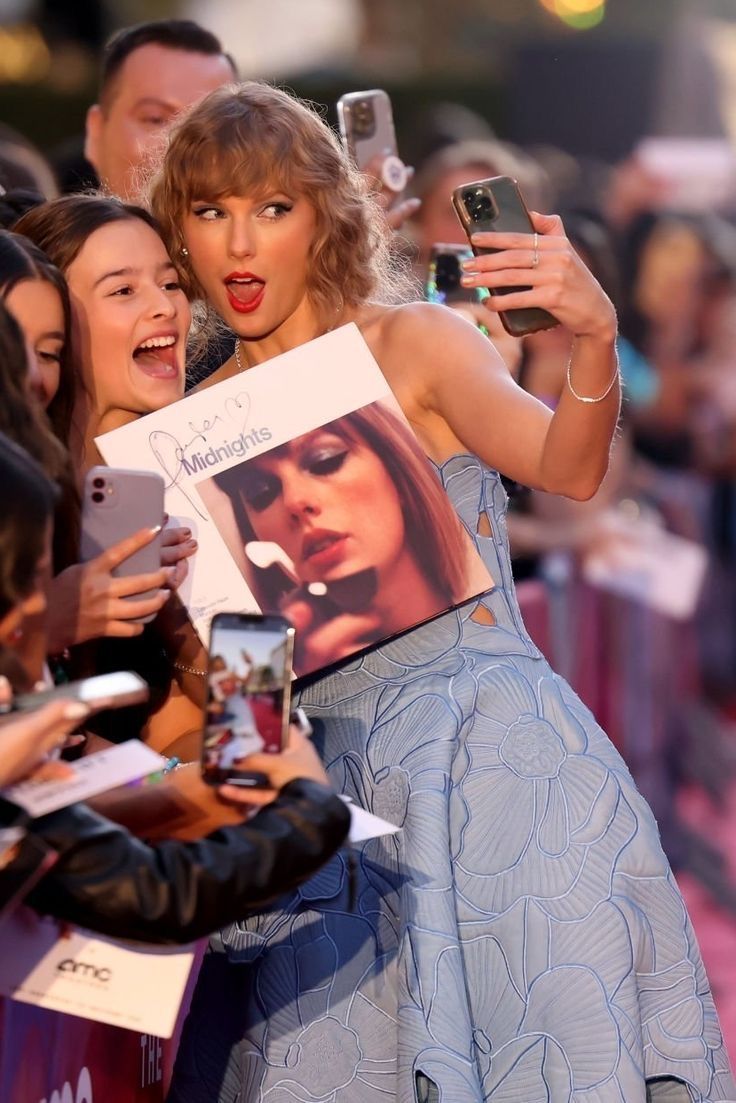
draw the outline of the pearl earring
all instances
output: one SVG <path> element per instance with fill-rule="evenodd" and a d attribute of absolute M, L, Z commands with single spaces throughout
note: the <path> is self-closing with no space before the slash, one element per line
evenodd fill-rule
<path fill-rule="evenodd" d="M 188 257 L 189 253 L 188 249 L 184 246 L 183 246 L 180 251 L 182 256 L 187 257 Z"/>

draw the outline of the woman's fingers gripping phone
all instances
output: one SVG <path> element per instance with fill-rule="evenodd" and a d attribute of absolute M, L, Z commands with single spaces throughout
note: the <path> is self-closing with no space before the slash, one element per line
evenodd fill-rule
<path fill-rule="evenodd" d="M 245 771 L 263 773 L 268 779 L 270 788 L 257 790 L 250 788 L 244 790 L 236 786 L 226 785 L 219 787 L 218 792 L 221 798 L 229 802 L 255 806 L 261 806 L 272 801 L 283 786 L 298 778 L 306 778 L 328 785 L 328 778 L 314 747 L 305 734 L 292 724 L 289 728 L 289 738 L 286 747 L 278 754 L 259 753 L 247 757 L 239 767 Z"/>
<path fill-rule="evenodd" d="M 178 588 L 187 576 L 188 570 L 187 560 L 198 551 L 198 541 L 192 537 L 192 533 L 189 528 L 177 526 L 168 526 L 163 529 L 161 544 L 161 565 L 171 568 L 170 576 L 168 585 L 174 590 Z"/>
<path fill-rule="evenodd" d="M 132 555 L 157 537 L 159 527 L 144 529 L 120 541 L 89 562 L 72 565 L 52 580 L 49 605 L 49 645 L 52 652 L 62 651 L 67 647 L 100 637 L 127 637 L 139 635 L 144 629 L 139 620 L 158 613 L 170 596 L 171 568 L 163 566 L 157 571 L 117 578 L 112 572 Z M 136 599 L 133 595 L 146 595 Z"/>

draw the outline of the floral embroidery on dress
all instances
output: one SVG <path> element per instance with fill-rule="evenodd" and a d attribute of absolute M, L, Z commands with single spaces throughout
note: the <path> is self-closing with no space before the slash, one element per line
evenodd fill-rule
<path fill-rule="evenodd" d="M 319 748 L 336 788 L 402 828 L 398 834 L 360 845 L 355 906 L 350 910 L 345 859 L 339 855 L 313 879 L 266 914 L 232 926 L 218 941 L 242 972 L 242 992 L 231 1011 L 240 1031 L 227 1067 L 208 1079 L 201 1074 L 209 1051 L 207 1007 L 195 1008 L 185 1036 L 171 1103 L 415 1103 L 418 1073 L 435 1082 L 445 1103 L 645 1103 L 648 1082 L 666 1077 L 683 1085 L 681 1098 L 699 1103 L 736 1100 L 712 998 L 686 911 L 660 845 L 656 824 L 620 757 L 582 702 L 550 668 L 524 630 L 513 589 L 505 526 L 505 495 L 498 477 L 472 456 L 455 456 L 438 472 L 497 585 L 481 601 L 492 617 L 473 620 L 473 602 L 361 655 L 303 690 L 300 703 L 322 723 Z"/>

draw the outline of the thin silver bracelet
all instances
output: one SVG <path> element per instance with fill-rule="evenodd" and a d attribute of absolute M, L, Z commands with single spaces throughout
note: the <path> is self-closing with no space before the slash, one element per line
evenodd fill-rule
<path fill-rule="evenodd" d="M 599 397 L 588 397 L 580 395 L 575 389 L 572 383 L 571 376 L 571 366 L 572 360 L 570 359 L 567 366 L 566 377 L 567 386 L 575 399 L 584 404 L 596 404 L 605 400 L 612 390 L 616 382 L 620 380 L 620 371 L 618 362 L 617 360 L 615 370 L 610 382 L 604 392 Z"/>

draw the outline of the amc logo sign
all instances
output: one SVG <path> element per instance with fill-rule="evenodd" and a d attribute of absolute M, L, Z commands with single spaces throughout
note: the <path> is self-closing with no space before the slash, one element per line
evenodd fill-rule
<path fill-rule="evenodd" d="M 57 971 L 66 974 L 72 974 L 83 979 L 92 980 L 103 984 L 109 982 L 112 976 L 112 971 L 106 967 L 98 966 L 92 963 L 67 958 L 60 961 L 56 967 Z"/>

